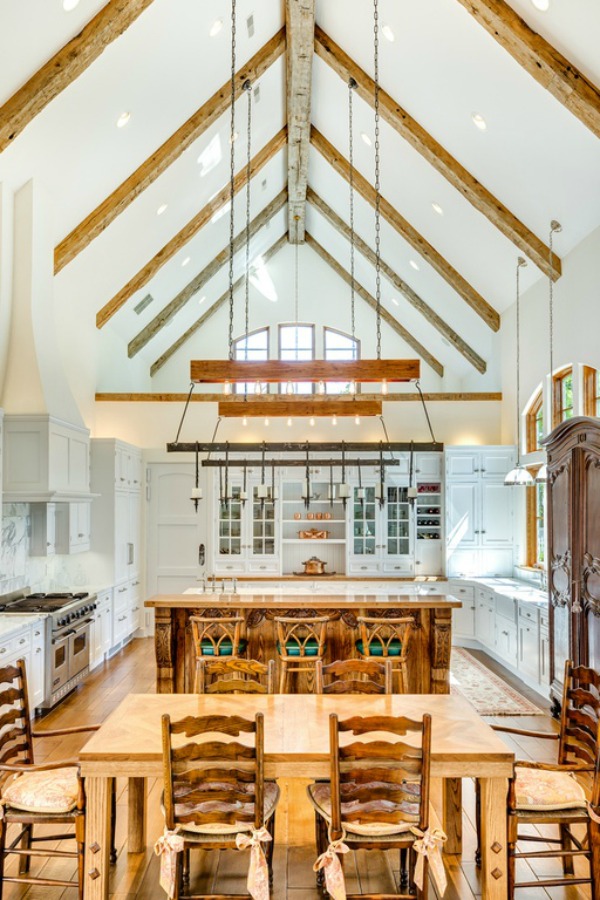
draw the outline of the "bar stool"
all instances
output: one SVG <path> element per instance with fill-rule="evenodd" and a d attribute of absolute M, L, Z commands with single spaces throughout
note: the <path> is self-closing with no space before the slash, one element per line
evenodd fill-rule
<path fill-rule="evenodd" d="M 393 671 L 398 673 L 399 693 L 407 692 L 408 684 L 408 670 L 407 666 L 409 645 L 412 632 L 415 623 L 413 617 L 385 618 L 387 619 L 358 616 L 357 619 L 360 629 L 361 638 L 355 644 L 358 653 L 365 658 L 391 658 Z"/>
<path fill-rule="evenodd" d="M 198 692 L 201 661 L 207 658 L 213 659 L 220 658 L 237 658 L 246 651 L 247 641 L 240 637 L 241 626 L 244 622 L 244 618 L 234 616 L 222 618 L 190 616 L 189 621 L 191 625 L 195 656 L 194 692 Z"/>
<path fill-rule="evenodd" d="M 287 693 L 288 673 L 306 671 L 315 673 L 315 665 L 318 660 L 322 661 L 325 649 L 326 626 L 330 619 L 326 616 L 305 618 L 279 617 L 273 618 L 277 628 L 277 648 L 281 667 L 280 678 L 280 693 Z"/>

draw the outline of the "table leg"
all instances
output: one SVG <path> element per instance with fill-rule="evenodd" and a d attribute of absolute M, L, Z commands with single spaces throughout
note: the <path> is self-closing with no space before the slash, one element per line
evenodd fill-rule
<path fill-rule="evenodd" d="M 508 896 L 507 858 L 507 816 L 506 812 L 508 783 L 506 778 L 481 778 L 480 782 L 481 800 L 481 835 L 483 895 L 487 900 L 505 900 Z"/>
<path fill-rule="evenodd" d="M 111 802 L 110 779 L 105 777 L 85 777 L 86 797 L 86 833 L 84 891 L 85 900 L 106 900 L 108 896 L 110 841 L 110 822 Z"/>
<path fill-rule="evenodd" d="M 462 778 L 445 778 L 443 782 L 443 825 L 447 838 L 443 851 L 448 854 L 462 854 Z"/>
<path fill-rule="evenodd" d="M 129 778 L 128 785 L 128 853 L 140 853 L 145 851 L 146 847 L 146 778 Z"/>

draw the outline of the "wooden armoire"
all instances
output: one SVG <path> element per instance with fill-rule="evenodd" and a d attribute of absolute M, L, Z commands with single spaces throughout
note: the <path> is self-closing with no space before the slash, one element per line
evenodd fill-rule
<path fill-rule="evenodd" d="M 549 623 L 550 627 L 550 688 L 553 708 L 556 712 L 561 704 L 564 663 L 568 657 L 578 664 L 600 669 L 600 418 L 578 417 L 562 422 L 543 442 L 548 454 L 547 494 Z"/>

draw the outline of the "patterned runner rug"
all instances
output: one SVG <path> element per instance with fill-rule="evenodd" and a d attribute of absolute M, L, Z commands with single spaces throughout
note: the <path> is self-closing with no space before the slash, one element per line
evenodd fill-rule
<path fill-rule="evenodd" d="M 464 696 L 482 716 L 493 716 L 544 715 L 544 711 L 532 703 L 476 659 L 465 648 L 453 647 L 451 659 L 451 693 Z"/>

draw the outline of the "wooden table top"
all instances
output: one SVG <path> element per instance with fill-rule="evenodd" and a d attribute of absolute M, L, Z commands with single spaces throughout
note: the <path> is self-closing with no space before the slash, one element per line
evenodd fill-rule
<path fill-rule="evenodd" d="M 432 714 L 432 775 L 440 777 L 507 777 L 511 774 L 514 755 L 506 745 L 463 698 L 450 695 L 335 695 L 319 696 L 308 694 L 214 696 L 186 694 L 129 694 L 79 752 L 83 774 L 100 776 L 118 773 L 132 777 L 162 774 L 161 717 L 166 711 L 174 720 L 190 715 L 239 715 L 252 719 L 258 710 L 265 714 L 265 768 L 268 776 L 321 777 L 328 774 L 329 737 L 328 716 L 334 711 L 341 719 L 356 715 L 403 715 L 417 719 L 427 712 Z"/>
<path fill-rule="evenodd" d="M 300 608 L 323 609 L 346 609 L 387 607 L 423 609 L 458 608 L 462 606 L 462 602 L 450 594 L 438 595 L 413 595 L 396 591 L 387 593 L 320 593 L 301 593 L 269 592 L 235 593 L 209 592 L 199 593 L 156 595 L 145 601 L 145 607 L 172 608 L 225 607 L 235 609 L 258 607 L 265 609 L 287 609 Z"/>

